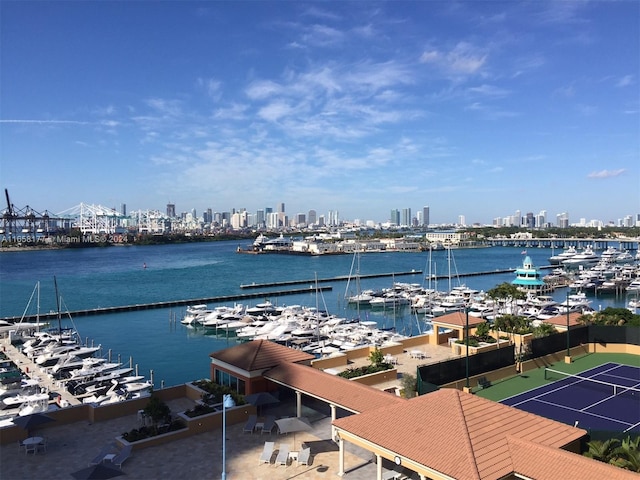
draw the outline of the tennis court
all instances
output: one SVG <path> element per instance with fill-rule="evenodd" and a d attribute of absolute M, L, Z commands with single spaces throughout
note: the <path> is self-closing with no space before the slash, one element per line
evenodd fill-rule
<path fill-rule="evenodd" d="M 546 368 L 545 378 L 554 382 L 506 399 L 501 403 L 567 424 L 574 425 L 587 430 L 603 430 L 640 433 L 640 368 L 612 363 L 607 363 L 575 375 Z"/>

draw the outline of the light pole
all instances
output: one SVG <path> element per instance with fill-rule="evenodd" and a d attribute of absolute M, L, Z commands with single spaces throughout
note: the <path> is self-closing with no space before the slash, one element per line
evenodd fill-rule
<path fill-rule="evenodd" d="M 230 394 L 225 394 L 223 397 L 223 408 L 222 441 L 222 472 L 221 479 L 224 480 L 226 479 L 226 422 L 226 409 L 236 406 L 233 399 Z"/>
<path fill-rule="evenodd" d="M 569 331 L 570 325 L 569 326 L 570 320 L 569 298 L 569 292 L 567 292 L 566 303 L 566 311 L 567 333 L 566 338 L 567 336 L 567 351 L 566 355 L 567 357 L 566 361 L 570 363 L 570 335 Z"/>
<path fill-rule="evenodd" d="M 465 306 L 466 328 L 465 330 L 466 334 L 466 362 L 465 360 L 466 368 L 466 387 L 467 391 L 470 391 L 469 374 L 469 310 L 468 306 Z"/>

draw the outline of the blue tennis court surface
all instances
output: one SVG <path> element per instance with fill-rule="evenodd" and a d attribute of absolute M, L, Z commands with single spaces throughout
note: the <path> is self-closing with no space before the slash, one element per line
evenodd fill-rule
<path fill-rule="evenodd" d="M 532 413 L 567 424 L 574 425 L 587 430 L 602 430 L 640 433 L 640 368 L 612 363 L 608 363 L 578 374 L 579 377 L 562 377 L 549 371 L 550 378 L 560 378 L 559 380 L 502 401 L 501 403 Z"/>

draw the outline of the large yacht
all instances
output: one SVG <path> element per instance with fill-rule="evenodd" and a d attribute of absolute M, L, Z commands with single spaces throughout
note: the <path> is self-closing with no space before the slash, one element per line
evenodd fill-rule
<path fill-rule="evenodd" d="M 599 257 L 593 251 L 592 247 L 588 246 L 585 250 L 567 259 L 562 261 L 562 265 L 563 265 L 569 268 L 578 268 L 582 266 L 586 267 L 595 265 L 599 261 Z"/>
<path fill-rule="evenodd" d="M 570 246 L 559 254 L 551 256 L 549 259 L 550 265 L 560 265 L 563 261 L 573 257 L 578 253 L 574 246 Z"/>

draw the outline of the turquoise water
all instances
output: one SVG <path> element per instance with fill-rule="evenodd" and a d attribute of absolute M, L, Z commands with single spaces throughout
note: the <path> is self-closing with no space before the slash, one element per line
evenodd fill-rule
<path fill-rule="evenodd" d="M 0 255 L 0 317 L 22 315 L 36 284 L 40 281 L 40 312 L 56 311 L 54 275 L 63 301 L 63 310 L 70 311 L 102 307 L 210 297 L 246 293 L 239 286 L 243 284 L 297 280 L 310 280 L 310 287 L 316 274 L 319 279 L 350 275 L 354 261 L 351 255 L 313 257 L 282 255 L 248 255 L 236 253 L 238 242 L 213 242 L 209 243 L 151 246 L 134 246 L 18 252 L 5 252 Z M 167 386 L 209 376 L 209 353 L 235 344 L 234 340 L 205 334 L 204 328 L 195 330 L 179 324 L 184 308 L 148 310 L 65 319 L 64 324 L 73 323 L 82 337 L 102 346 L 104 356 L 110 348 L 112 357 L 137 364 L 140 374 L 149 376 L 152 369 L 157 386 L 163 380 Z M 513 269 L 521 265 L 524 258 L 519 248 L 495 247 L 491 248 L 454 250 L 452 258 L 444 251 L 418 253 L 383 253 L 363 254 L 359 262 L 361 274 L 419 271 L 424 273 L 395 278 L 396 281 L 428 285 L 425 276 L 430 272 L 446 276 L 452 271 L 452 287 L 462 283 L 479 290 L 486 290 L 514 278 L 512 273 L 487 275 L 456 279 L 456 274 Z M 395 326 L 400 332 L 416 334 L 423 325 L 408 310 L 388 311 L 355 310 L 345 305 L 346 281 L 328 283 L 333 288 L 317 297 L 313 289 L 306 294 L 268 298 L 276 304 L 319 306 L 341 316 L 368 318 L 385 327 Z M 529 249 L 528 253 L 536 266 L 547 265 L 551 249 Z M 390 287 L 394 278 L 385 278 L 362 279 L 362 289 Z M 621 304 L 612 298 L 594 299 L 593 308 Z M 438 290 L 449 290 L 449 279 L 437 283 Z M 35 299 L 28 313 L 36 312 Z M 349 292 L 354 294 L 355 282 L 351 282 Z M 264 299 L 257 299 L 246 304 L 252 305 Z M 566 291 L 558 291 L 559 299 Z"/>

